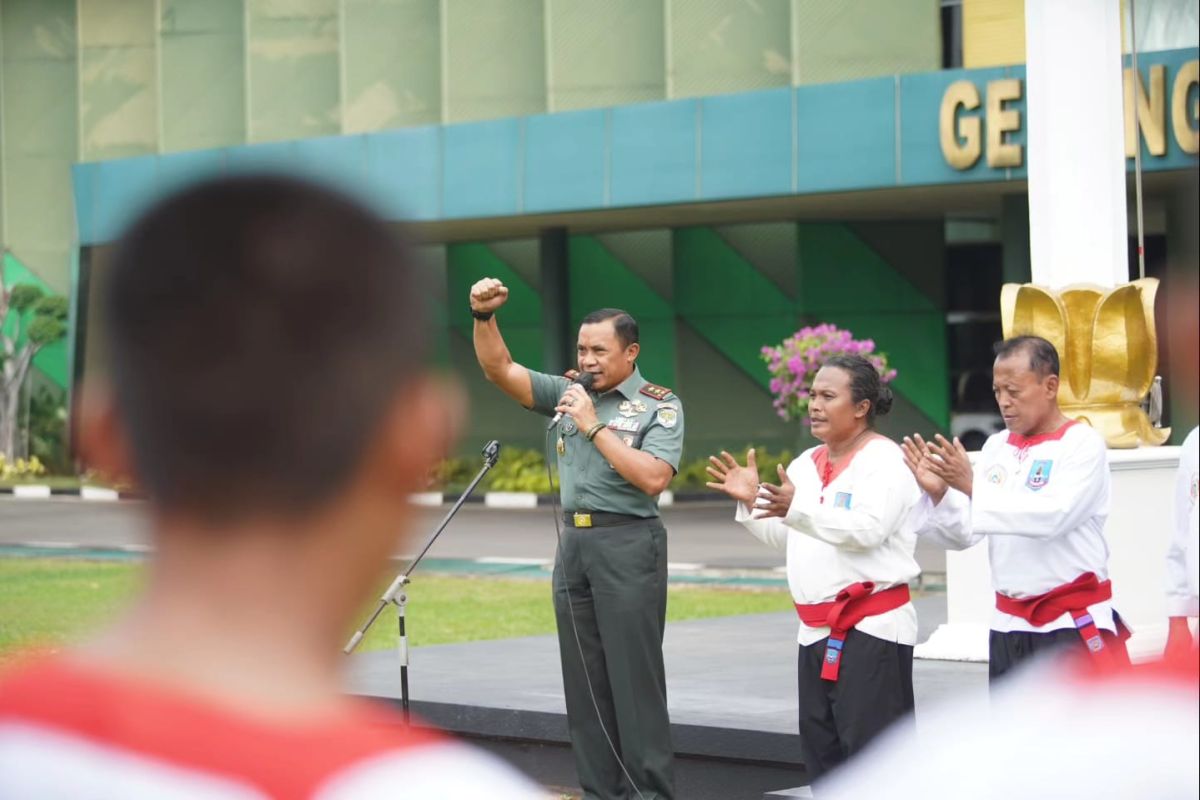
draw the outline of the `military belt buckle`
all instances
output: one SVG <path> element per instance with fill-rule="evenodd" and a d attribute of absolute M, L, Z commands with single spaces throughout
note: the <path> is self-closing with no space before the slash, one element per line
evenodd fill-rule
<path fill-rule="evenodd" d="M 574 527 L 579 528 L 588 528 L 593 527 L 591 513 L 584 513 L 574 512 L 573 517 Z"/>

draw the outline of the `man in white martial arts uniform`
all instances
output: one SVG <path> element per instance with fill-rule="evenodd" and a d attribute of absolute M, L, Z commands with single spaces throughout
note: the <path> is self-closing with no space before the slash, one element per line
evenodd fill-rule
<path fill-rule="evenodd" d="M 973 468 L 960 441 L 950 442 L 940 435 L 927 444 L 919 435 L 904 440 L 905 459 L 925 494 L 911 520 L 918 534 L 951 549 L 965 549 L 987 538 L 996 603 L 990 638 L 990 677 L 995 679 L 1035 653 L 1067 645 L 1084 646 L 1099 659 L 1125 661 L 1125 629 L 1111 605 L 1112 590 L 1108 577 L 1109 550 L 1103 531 L 1110 505 L 1110 476 L 1104 439 L 1088 426 L 1066 418 L 1058 408 L 1059 356 L 1053 345 L 1041 337 L 1023 336 L 997 343 L 992 385 L 1007 429 L 988 438 Z"/>
<path fill-rule="evenodd" d="M 1193 641 L 1188 619 L 1200 616 L 1200 518 L 1198 514 L 1198 480 L 1200 476 L 1200 428 L 1193 428 L 1182 445 L 1176 480 L 1174 503 L 1174 525 L 1167 555 L 1167 611 L 1169 619 L 1169 631 L 1166 652 L 1167 657 L 1183 655 L 1192 649 Z"/>

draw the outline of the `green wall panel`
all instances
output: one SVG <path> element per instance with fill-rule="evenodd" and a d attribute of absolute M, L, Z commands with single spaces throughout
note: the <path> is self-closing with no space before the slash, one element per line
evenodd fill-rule
<path fill-rule="evenodd" d="M 693 227 L 674 230 L 675 307 L 679 315 L 726 357 L 749 375 L 765 390 L 770 377 L 760 356 L 762 346 L 778 342 L 795 331 L 797 318 L 793 303 L 775 284 L 759 272 L 710 228 Z"/>
<path fill-rule="evenodd" d="M 662 0 L 546 0 L 549 59 L 549 105 L 555 111 L 600 107 L 663 99 L 666 95 L 664 64 L 664 13 Z"/>
<path fill-rule="evenodd" d="M 340 92 L 338 0 L 246 0 L 248 17 L 250 106 L 249 138 L 253 141 L 271 141 L 330 135 L 340 132 Z"/>
<path fill-rule="evenodd" d="M 670 55 L 668 88 L 671 98 L 697 96 L 787 86 L 791 80 L 790 0 L 668 0 L 669 18 Z"/>
<path fill-rule="evenodd" d="M 161 88 L 162 148 L 164 152 L 222 147 L 245 142 L 245 57 L 244 12 L 241 0 L 161 0 Z"/>
<path fill-rule="evenodd" d="M 543 369 L 542 320 L 542 300 L 536 291 L 521 276 L 484 244 L 466 243 L 447 245 L 446 260 L 449 317 L 451 327 L 468 340 L 472 339 L 474 322 L 469 312 L 469 288 L 480 279 L 489 277 L 501 280 L 509 290 L 509 300 L 496 316 L 513 359 L 520 364 L 539 371 Z"/>
<path fill-rule="evenodd" d="M 546 87 L 543 6 L 542 0 L 444 0 L 446 40 L 443 61 L 447 70 L 444 121 L 480 120 L 539 113 L 546 110 Z"/>
<path fill-rule="evenodd" d="M 798 257 L 799 279 L 798 307 L 805 318 L 815 322 L 828 322 L 851 329 L 856 338 L 873 338 L 899 373 L 894 385 L 896 392 L 905 394 L 931 421 L 940 426 L 948 425 L 949 409 L 948 365 L 944 314 L 939 306 L 917 289 L 843 224 L 798 224 L 799 240 Z"/>
<path fill-rule="evenodd" d="M 570 289 L 570 315 L 572 328 L 577 328 L 586 313 L 605 307 L 621 308 L 629 313 L 638 321 L 641 350 L 638 361 L 639 369 L 647 380 L 669 387 L 676 386 L 676 355 L 675 316 L 672 306 L 657 295 L 651 287 L 594 238 L 589 236 L 574 236 L 569 239 Z"/>
<path fill-rule="evenodd" d="M 799 424 L 783 422 L 775 413 L 770 396 L 754 378 L 730 360 L 693 326 L 679 321 L 677 328 L 679 376 L 677 389 L 683 402 L 686 414 L 685 460 L 705 457 L 725 449 L 738 453 L 749 444 L 764 446 L 775 452 L 785 448 L 795 449 L 802 434 Z"/>
<path fill-rule="evenodd" d="M 797 231 L 794 223 L 773 223 L 747 224 L 720 226 L 714 228 L 720 237 L 761 273 L 775 283 L 787 297 L 794 298 L 796 291 L 796 263 Z"/>
<path fill-rule="evenodd" d="M 89 0 L 79 4 L 78 36 L 80 45 L 79 60 L 79 122 L 82 160 L 89 161 L 128 157 L 158 152 L 158 109 L 157 34 L 154 0 Z"/>
<path fill-rule="evenodd" d="M 0 191 L 3 195 L 4 221 L 1 244 L 19 256 L 22 262 L 57 292 L 65 292 L 69 283 L 68 266 L 74 227 L 70 166 L 77 158 L 77 86 L 75 3 L 71 0 L 4 0 L 0 5 L 0 94 L 3 98 L 0 120 L 3 130 L 3 151 L 0 155 Z"/>
<path fill-rule="evenodd" d="M 827 0 L 794 0 L 792 21 L 796 51 L 798 83 L 807 84 L 854 80 L 902 73 L 933 71 L 941 68 L 941 41 L 939 4 L 930 0 L 856 0 L 852 2 L 831 2 Z"/>
<path fill-rule="evenodd" d="M 669 301 L 673 301 L 674 293 L 672 263 L 672 232 L 664 228 L 638 231 L 605 233 L 594 235 L 596 239 L 656 292 L 660 296 Z"/>
<path fill-rule="evenodd" d="M 408 125 L 431 124 L 441 122 L 441 55 L 440 0 L 343 0 L 343 40 L 344 130 L 348 133 L 366 132 Z"/>

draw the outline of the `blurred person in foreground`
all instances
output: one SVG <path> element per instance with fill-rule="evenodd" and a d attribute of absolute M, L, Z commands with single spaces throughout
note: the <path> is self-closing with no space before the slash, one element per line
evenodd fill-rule
<path fill-rule="evenodd" d="M 809 410 L 812 434 L 824 443 L 803 453 L 785 469 L 778 465 L 779 484 L 760 483 L 753 449 L 747 453 L 748 466 L 740 466 L 728 452 L 710 459 L 708 486 L 738 500 L 736 520 L 762 542 L 786 550 L 788 582 L 800 620 L 798 639 L 798 683 L 800 748 L 808 777 L 814 782 L 860 751 L 879 733 L 914 710 L 913 653 L 919 627 L 908 584 L 920 571 L 914 555 L 916 539 L 905 523 L 920 494 L 898 445 L 875 431 L 875 417 L 888 413 L 893 401 L 891 390 L 881 384 L 877 369 L 861 355 L 830 357 L 814 377 Z"/>
<path fill-rule="evenodd" d="M 409 497 L 454 437 L 459 397 L 425 370 L 427 336 L 417 267 L 386 225 L 343 197 L 287 178 L 241 177 L 200 184 L 158 204 L 137 221 L 118 244 L 104 302 L 113 363 L 108 385 L 89 389 L 81 416 L 81 445 L 89 462 L 110 474 L 132 474 L 147 492 L 154 550 L 143 590 L 123 617 L 83 645 L 21 665 L 0 681 L 0 798 L 376 798 L 528 798 L 543 793 L 505 765 L 427 728 L 406 728 L 397 714 L 342 694 L 340 644 L 410 525 Z"/>
<path fill-rule="evenodd" d="M 995 605 L 989 637 L 989 677 L 995 680 L 1040 652 L 1076 647 L 1098 659 L 1125 662 L 1128 632 L 1111 604 L 1112 588 L 1108 576 L 1109 547 L 1103 531 L 1110 509 L 1110 478 L 1106 442 L 1094 429 L 1063 416 L 1057 402 L 1060 362 L 1054 344 L 1037 336 L 1018 336 L 996 344 L 992 387 L 1007 430 L 989 436 L 973 465 L 958 438 L 952 442 L 939 435 L 928 444 L 919 434 L 904 439 L 905 460 L 925 495 L 915 509 L 911 523 L 918 534 L 948 549 L 965 549 L 987 539 Z"/>
<path fill-rule="evenodd" d="M 916 737 L 903 730 L 888 731 L 866 753 L 820 786 L 821 800 L 859 800 L 870 797 L 907 798 L 954 798 L 958 800 L 1124 800 L 1131 797 L 1159 800 L 1194 800 L 1200 793 L 1200 691 L 1200 662 L 1193 656 L 1134 666 L 1089 658 L 1076 649 L 1067 657 L 1039 656 L 1030 668 L 993 687 L 992 695 L 977 694 L 922 711 Z"/>
<path fill-rule="evenodd" d="M 1166 559 L 1167 592 L 1166 599 L 1169 624 L 1165 655 L 1169 658 L 1186 658 L 1196 645 L 1188 620 L 1200 616 L 1200 516 L 1198 512 L 1198 482 L 1200 478 L 1200 428 L 1192 428 L 1180 449 L 1180 459 L 1174 491 L 1174 522 Z"/>

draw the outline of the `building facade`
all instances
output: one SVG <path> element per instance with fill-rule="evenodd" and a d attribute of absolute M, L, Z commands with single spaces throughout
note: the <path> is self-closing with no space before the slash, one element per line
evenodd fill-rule
<path fill-rule="evenodd" d="M 471 350 L 466 288 L 484 274 L 503 278 L 514 290 L 501 322 L 518 361 L 553 372 L 571 365 L 575 324 L 594 307 L 624 306 L 642 323 L 644 375 L 678 391 L 688 406 L 688 456 L 747 445 L 795 446 L 800 431 L 773 416 L 760 349 L 810 322 L 831 322 L 876 341 L 898 370 L 896 409 L 886 431 L 985 430 L 992 424 L 989 344 L 999 336 L 998 294 L 1001 282 L 1029 280 L 1028 210 L 1024 182 L 1024 3 L 1007 0 L 753 0 L 0 0 L 0 234 L 12 270 L 75 298 L 73 346 L 42 355 L 42 369 L 72 382 L 105 366 L 105 345 L 93 334 L 108 245 L 143 203 L 195 177 L 239 170 L 280 169 L 331 182 L 414 228 L 435 287 L 429 299 L 441 322 L 437 357 L 466 380 L 475 406 L 465 449 L 504 430 L 514 443 L 540 447 L 540 427 L 481 381 Z M 1196 262 L 1197 79 L 1196 2 L 1143 0 L 1136 9 L 1143 100 L 1137 111 L 1146 194 L 1147 270 L 1168 283 L 1194 279 Z M 1176 403 L 1166 421 L 1186 431 L 1197 413 Z M 1171 343 L 1164 341 L 1160 369 L 1170 381 Z M 1130 71 L 1128 152 L 1135 146 Z"/>

